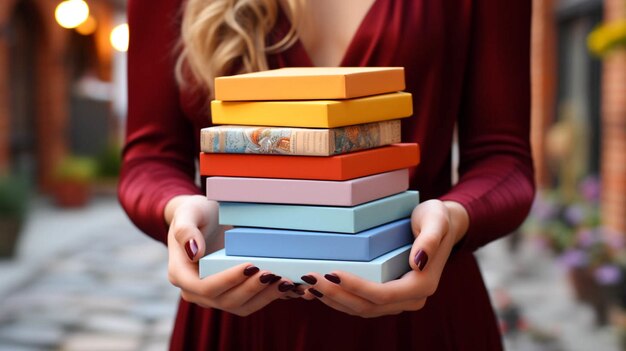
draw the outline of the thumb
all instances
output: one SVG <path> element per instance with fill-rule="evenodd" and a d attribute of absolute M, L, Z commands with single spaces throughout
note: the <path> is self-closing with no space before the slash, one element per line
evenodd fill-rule
<path fill-rule="evenodd" d="M 441 245 L 442 241 L 448 230 L 449 224 L 448 218 L 444 212 L 431 210 L 424 213 L 418 213 L 421 211 L 415 211 L 411 219 L 413 232 L 416 237 L 411 250 L 409 263 L 412 269 L 418 271 L 424 271 L 427 267 L 430 259 L 431 264 Z"/>
<path fill-rule="evenodd" d="M 181 249 L 184 250 L 187 256 L 191 261 L 196 262 L 199 258 L 203 257 L 206 250 L 205 232 L 211 231 L 213 222 L 217 222 L 217 218 L 211 220 L 217 214 L 217 209 L 213 209 L 210 202 L 205 199 L 190 199 L 179 206 L 174 213 L 170 227 L 170 231 Z"/>
<path fill-rule="evenodd" d="M 204 236 L 197 225 L 182 220 L 180 221 L 174 219 L 170 227 L 170 233 L 174 238 L 180 249 L 183 250 L 189 259 L 194 262 L 204 255 L 206 245 L 205 243 Z"/>

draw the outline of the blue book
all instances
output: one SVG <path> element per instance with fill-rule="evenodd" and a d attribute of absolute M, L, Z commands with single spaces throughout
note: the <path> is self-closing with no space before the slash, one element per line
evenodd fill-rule
<path fill-rule="evenodd" d="M 414 239 L 412 232 L 410 219 L 406 218 L 351 235 L 342 233 L 334 233 L 272 229 L 248 228 L 238 228 L 226 231 L 225 236 L 225 248 L 227 256 L 249 256 L 287 258 L 318 259 L 358 261 L 369 261 L 381 255 L 405 245 L 412 243 Z"/>
<path fill-rule="evenodd" d="M 335 271 L 342 271 L 354 274 L 364 279 L 379 283 L 383 283 L 397 278 L 411 269 L 409 265 L 409 255 L 412 245 L 406 245 L 379 257 L 369 262 L 351 261 L 319 260 L 255 257 L 227 256 L 224 249 L 217 251 L 202 258 L 199 262 L 199 273 L 201 278 L 220 272 L 237 265 L 245 263 L 253 264 L 263 270 L 267 270 L 297 283 L 303 283 L 300 277 L 311 272 L 323 274 Z"/>
<path fill-rule="evenodd" d="M 219 224 L 226 225 L 286 229 L 343 233 L 356 233 L 387 223 L 410 216 L 413 210 L 419 202 L 419 195 L 417 191 L 408 191 L 383 198 L 353 207 L 341 207 L 298 205 L 267 204 L 232 202 L 221 202 L 219 210 Z"/>

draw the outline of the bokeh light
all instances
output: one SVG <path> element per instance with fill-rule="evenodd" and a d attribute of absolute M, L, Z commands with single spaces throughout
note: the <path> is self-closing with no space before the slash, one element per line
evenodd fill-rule
<path fill-rule="evenodd" d="M 58 24 L 63 27 L 69 29 L 77 27 L 87 20 L 89 16 L 89 8 L 86 2 L 82 0 L 67 0 L 62 2 L 56 7 L 55 12 L 55 17 Z"/>
<path fill-rule="evenodd" d="M 127 23 L 125 23 L 117 26 L 113 29 L 110 35 L 110 40 L 111 44 L 115 50 L 122 52 L 126 52 L 128 50 L 129 40 L 129 28 Z"/>

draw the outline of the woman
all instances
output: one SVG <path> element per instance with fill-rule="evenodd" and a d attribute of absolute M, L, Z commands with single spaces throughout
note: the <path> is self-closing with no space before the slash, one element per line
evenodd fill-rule
<path fill-rule="evenodd" d="M 124 162 L 119 191 L 121 203 L 137 226 L 154 238 L 167 244 L 169 252 L 169 279 L 180 288 L 182 297 L 171 342 L 173 350 L 272 350 L 355 349 L 496 350 L 502 347 L 494 314 L 472 251 L 514 229 L 525 217 L 535 192 L 529 143 L 529 58 L 530 2 L 489 0 L 424 1 L 410 0 L 319 0 L 306 2 L 266 0 L 189 0 L 185 11 L 180 1 L 164 0 L 147 2 L 129 1 L 131 36 L 129 56 L 129 114 Z M 215 76 L 269 68 L 311 66 L 405 66 L 407 89 L 414 98 L 414 116 L 403 120 L 403 142 L 419 142 L 423 153 L 421 164 L 411 175 L 411 188 L 419 190 L 423 201 L 412 213 L 412 226 L 416 237 L 410 257 L 411 271 L 396 281 L 376 285 L 343 272 L 311 272 L 306 278 L 309 285 L 295 288 L 292 282 L 250 265 L 241 265 L 201 280 L 197 276 L 197 259 L 223 245 L 216 204 L 205 199 L 194 180 L 200 128 L 211 125 L 207 102 Z M 451 185 L 451 155 L 454 124 L 458 125 L 460 156 L 458 184 Z"/>

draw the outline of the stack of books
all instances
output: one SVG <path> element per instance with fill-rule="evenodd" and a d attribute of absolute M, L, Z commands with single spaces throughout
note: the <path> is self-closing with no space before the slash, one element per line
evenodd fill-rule
<path fill-rule="evenodd" d="M 201 137 L 200 174 L 206 177 L 207 198 L 219 202 L 219 223 L 236 227 L 225 232 L 225 249 L 205 256 L 200 261 L 201 278 L 247 261 L 296 282 L 308 272 L 346 271 L 372 281 L 383 282 L 394 279 L 409 270 L 408 256 L 413 238 L 409 216 L 419 201 L 418 192 L 409 191 L 409 168 L 419 164 L 418 144 L 401 144 L 400 119 L 412 115 L 412 95 L 400 91 L 404 89 L 404 72 L 402 68 L 286 68 L 215 79 L 216 100 L 211 103 L 213 123 L 223 125 L 202 129 Z"/>

